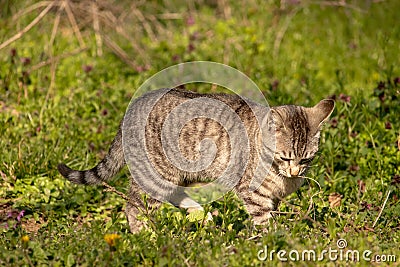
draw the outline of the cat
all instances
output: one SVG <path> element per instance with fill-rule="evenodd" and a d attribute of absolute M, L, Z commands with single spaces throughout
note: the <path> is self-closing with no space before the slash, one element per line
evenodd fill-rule
<path fill-rule="evenodd" d="M 150 160 L 156 170 L 164 179 L 178 185 L 183 186 L 193 183 L 203 182 L 220 177 L 230 162 L 242 171 L 240 178 L 233 186 L 233 190 L 243 202 L 255 225 L 263 225 L 269 220 L 283 198 L 297 190 L 305 182 L 303 178 L 318 150 L 321 127 L 334 110 L 335 104 L 333 100 L 327 99 L 322 100 L 313 107 L 287 105 L 268 108 L 237 95 L 220 93 L 204 94 L 193 92 L 183 89 L 161 89 L 149 92 L 134 101 L 133 106 L 138 107 L 136 115 L 151 102 L 153 106 L 146 122 L 146 150 Z M 223 127 L 225 123 L 236 124 L 225 117 L 220 124 L 215 119 L 199 116 L 189 121 L 180 129 L 178 138 L 180 153 L 192 162 L 197 160 L 204 154 L 198 149 L 203 139 L 210 139 L 215 143 L 216 153 L 207 168 L 196 172 L 186 171 L 174 165 L 165 154 L 161 133 L 166 119 L 175 108 L 189 100 L 202 100 L 202 99 L 219 101 L 233 110 L 242 122 L 243 128 L 229 132 L 229 127 Z M 123 123 L 121 123 L 117 134 L 112 143 L 108 153 L 98 165 L 86 171 L 73 170 L 64 164 L 58 164 L 58 171 L 72 183 L 96 185 L 111 179 L 127 164 L 123 146 Z M 144 224 L 136 218 L 143 205 L 139 199 L 143 191 L 135 179 L 131 179 L 127 205 L 125 210 L 131 232 L 138 232 Z M 243 157 L 234 157 L 232 153 L 236 150 L 245 150 L 246 146 L 233 146 L 230 139 L 245 132 L 248 139 L 248 157 L 245 163 Z M 186 196 L 173 198 L 174 193 L 170 192 L 171 198 L 167 200 L 176 206 L 187 208 L 189 203 L 197 205 L 201 209 L 197 202 Z M 261 162 L 270 160 L 260 155 L 263 149 L 271 150 L 270 169 L 257 169 Z M 261 171 L 262 178 L 258 187 L 251 190 L 251 178 Z M 142 162 L 134 160 L 135 152 L 133 148 L 129 168 L 133 169 L 142 167 Z M 144 170 L 138 173 L 142 182 L 149 183 L 152 176 Z M 227 111 L 217 107 L 208 111 L 216 116 L 223 117 Z M 161 202 L 150 197 L 150 204 L 155 207 Z M 197 113 L 195 105 L 187 109 L 187 113 Z M 275 138 L 265 141 L 264 133 L 268 133 Z M 135 114 L 131 114 L 130 123 L 134 126 Z M 256 113 L 263 116 L 261 123 L 257 120 Z M 155 193 L 164 191 L 163 187 L 156 187 Z M 179 118 L 171 116 L 172 122 Z M 159 97 L 157 104 L 152 103 Z M 184 108 L 181 114 L 187 114 Z M 233 176 L 227 176 L 227 181 Z M 127 139 L 134 139 L 131 135 Z M 165 134 L 170 135 L 168 130 Z M 129 132 L 130 128 L 124 132 Z M 174 131 L 171 127 L 170 132 Z"/>

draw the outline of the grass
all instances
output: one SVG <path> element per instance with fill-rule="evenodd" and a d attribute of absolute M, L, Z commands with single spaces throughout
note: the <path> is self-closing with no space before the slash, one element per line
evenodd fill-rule
<path fill-rule="evenodd" d="M 53 44 L 49 45 L 57 14 L 54 8 L 36 25 L 19 39 L 0 51 L 0 148 L 1 154 L 0 175 L 0 264 L 6 266 L 110 266 L 135 265 L 222 266 L 283 265 L 276 255 L 261 262 L 256 255 L 267 246 L 268 251 L 314 250 L 319 253 L 330 248 L 337 249 L 337 240 L 346 239 L 348 250 L 372 251 L 372 255 L 386 255 L 386 262 L 372 262 L 376 265 L 387 264 L 398 265 L 400 261 L 400 193 L 400 135 L 399 128 L 400 98 L 400 64 L 399 60 L 400 28 L 398 22 L 399 2 L 393 1 L 351 1 L 347 2 L 271 1 L 259 2 L 251 0 L 243 7 L 236 2 L 206 1 L 140 4 L 137 8 L 145 16 L 143 21 L 134 21 L 138 16 L 126 17 L 133 22 L 122 27 L 137 42 L 133 46 L 109 25 L 101 29 L 132 58 L 128 59 L 104 43 L 101 57 L 91 22 L 75 12 L 78 27 L 86 47 L 84 51 L 66 14 L 62 13 Z M 225 198 L 204 207 L 215 216 L 208 224 L 186 215 L 185 211 L 166 205 L 151 215 L 155 227 L 130 235 L 125 217 L 123 199 L 99 186 L 88 187 L 72 185 L 59 175 L 55 167 L 62 161 L 80 170 L 94 166 L 105 154 L 133 93 L 150 76 L 171 65 L 192 60 L 208 60 L 224 63 L 241 70 L 257 83 L 271 105 L 289 104 L 312 105 L 326 97 L 336 95 L 336 110 L 323 130 L 320 153 L 308 175 L 320 184 L 321 189 L 312 180 L 285 200 L 273 222 L 262 229 L 254 229 L 248 216 L 234 195 L 229 193 Z M 4 42 L 31 22 L 44 7 L 13 19 L 16 12 L 25 9 L 34 3 L 4 1 L 0 24 L 0 43 Z M 120 191 L 126 192 L 129 172 L 124 169 L 111 184 Z M 331 261 L 326 256 L 321 265 L 371 264 L 363 260 L 359 262 Z M 125 2 L 111 7 L 110 12 L 123 11 Z M 300 265 L 315 265 L 312 261 L 291 261 Z M 39 63 L 48 60 L 50 64 L 40 67 Z M 396 256 L 395 262 L 390 262 L 389 254 Z M 61 55 L 55 63 L 50 59 Z"/>

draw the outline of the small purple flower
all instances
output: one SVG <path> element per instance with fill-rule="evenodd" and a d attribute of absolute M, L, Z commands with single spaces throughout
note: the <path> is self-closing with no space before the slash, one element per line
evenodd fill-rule
<path fill-rule="evenodd" d="M 145 67 L 143 66 L 136 66 L 135 70 L 139 73 L 144 72 L 145 71 Z"/>
<path fill-rule="evenodd" d="M 396 85 L 400 84 L 400 77 L 396 77 L 396 79 L 395 77 L 393 81 L 395 86 L 398 86 Z"/>
<path fill-rule="evenodd" d="M 82 68 L 85 73 L 89 73 L 93 70 L 93 66 L 91 65 L 83 65 Z"/>
<path fill-rule="evenodd" d="M 361 204 L 361 205 L 363 208 L 363 210 L 371 210 L 372 206 L 373 205 L 366 202 L 364 200 Z"/>
<path fill-rule="evenodd" d="M 24 66 L 26 66 L 30 64 L 31 62 L 31 58 L 27 57 L 23 57 L 22 59 L 21 57 L 21 61 Z"/>
<path fill-rule="evenodd" d="M 189 26 L 191 26 L 195 24 L 195 20 L 193 16 L 189 16 L 186 21 L 186 25 Z"/>
<path fill-rule="evenodd" d="M 172 56 L 172 61 L 176 62 L 180 59 L 179 55 L 176 55 L 176 54 Z"/>
<path fill-rule="evenodd" d="M 195 32 L 193 33 L 189 36 L 189 38 L 192 42 L 193 41 L 197 40 L 199 36 L 199 33 L 197 32 Z"/>
<path fill-rule="evenodd" d="M 391 184 L 394 185 L 400 185 L 400 175 L 397 174 L 393 176 L 392 179 Z"/>
<path fill-rule="evenodd" d="M 379 85 L 376 87 L 380 90 L 384 89 L 386 87 L 385 82 L 381 81 L 377 84 Z"/>
<path fill-rule="evenodd" d="M 276 91 L 278 88 L 279 84 L 279 80 L 274 80 L 271 85 L 272 90 Z"/>
<path fill-rule="evenodd" d="M 350 102 L 351 98 L 350 96 L 346 95 L 341 93 L 339 96 L 339 99 L 342 101 L 347 103 Z"/>
<path fill-rule="evenodd" d="M 353 172 L 358 172 L 360 168 L 358 165 L 351 165 L 349 168 L 350 171 Z"/>
<path fill-rule="evenodd" d="M 20 212 L 19 213 L 16 219 L 17 219 L 18 222 L 20 222 L 21 218 L 24 216 L 25 212 L 25 210 L 23 210 Z"/>
<path fill-rule="evenodd" d="M 17 51 L 14 47 L 13 49 L 11 49 L 10 53 L 11 57 L 15 57 L 17 53 Z"/>
<path fill-rule="evenodd" d="M 193 43 L 189 43 L 188 48 L 188 52 L 191 52 L 195 50 L 195 47 Z"/>
<path fill-rule="evenodd" d="M 389 129 L 388 130 L 392 129 L 392 124 L 389 122 L 385 122 L 385 129 Z"/>

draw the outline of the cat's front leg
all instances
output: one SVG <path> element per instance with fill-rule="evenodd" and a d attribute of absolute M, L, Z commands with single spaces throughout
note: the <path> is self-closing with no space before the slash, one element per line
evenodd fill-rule
<path fill-rule="evenodd" d="M 245 196 L 242 195 L 241 197 L 244 203 L 246 209 L 249 214 L 252 218 L 254 225 L 266 225 L 273 216 L 273 212 L 277 206 L 279 201 L 277 201 L 273 198 L 267 195 L 260 194 L 257 190 L 256 192 L 246 194 Z"/>
<path fill-rule="evenodd" d="M 251 217 L 254 224 L 255 225 L 264 225 L 268 223 L 268 222 L 272 217 L 273 206 L 268 204 L 264 207 L 260 207 L 256 205 L 251 204 L 247 204 L 245 205 L 247 210 Z"/>

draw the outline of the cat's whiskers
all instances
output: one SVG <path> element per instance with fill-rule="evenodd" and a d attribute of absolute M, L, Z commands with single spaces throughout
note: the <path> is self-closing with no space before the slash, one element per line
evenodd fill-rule
<path fill-rule="evenodd" d="M 309 165 L 308 168 L 317 167 L 319 165 L 317 164 L 311 164 L 313 165 Z"/>
<path fill-rule="evenodd" d="M 298 176 L 296 177 L 302 178 L 313 181 L 314 182 L 318 185 L 320 192 L 322 189 L 320 183 L 316 180 L 310 177 L 306 176 Z"/>
<path fill-rule="evenodd" d="M 279 177 L 284 178 L 290 178 L 284 170 L 279 170 L 279 174 L 278 172 Z"/>

